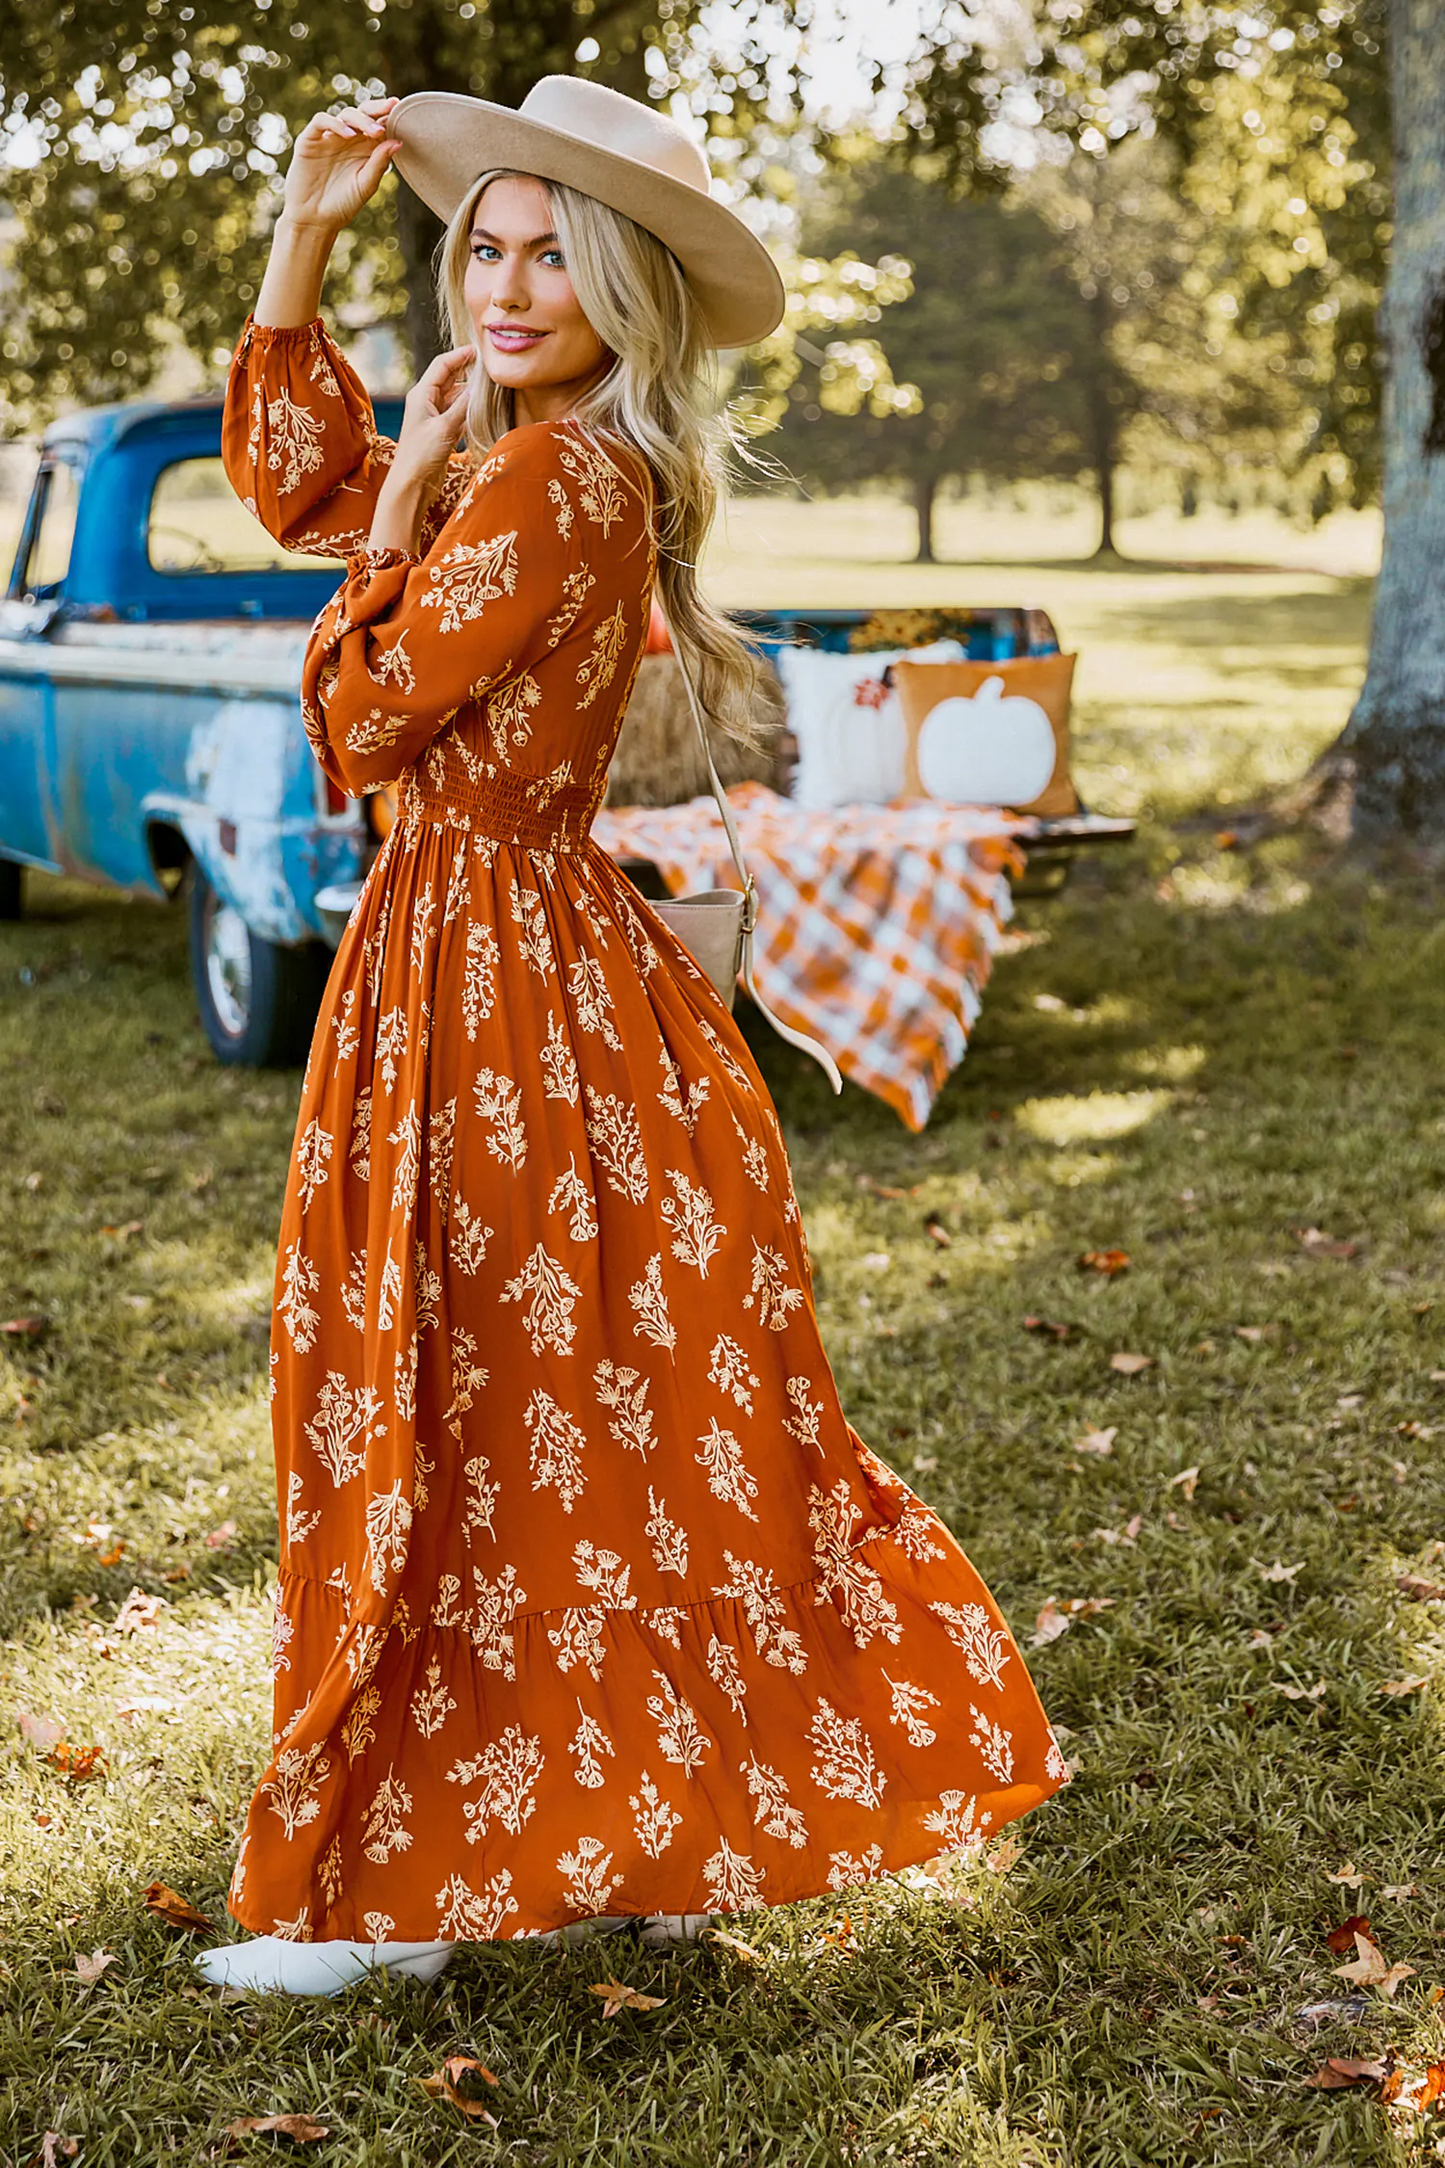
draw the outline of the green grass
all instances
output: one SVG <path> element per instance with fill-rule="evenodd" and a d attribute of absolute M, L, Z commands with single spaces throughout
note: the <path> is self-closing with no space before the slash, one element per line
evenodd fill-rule
<path fill-rule="evenodd" d="M 568 2168 L 809 2168 L 901 2162 L 985 2168 L 1414 2163 L 1440 2157 L 1434 2128 L 1392 2120 L 1369 2095 L 1303 2087 L 1324 2056 L 1399 2053 L 1416 2068 L 1445 2051 L 1430 1991 L 1445 1980 L 1441 1609 L 1400 1594 L 1396 1574 L 1445 1575 L 1442 1340 L 1445 981 L 1434 896 L 1333 863 L 1302 838 L 1221 850 L 1218 808 L 1298 769 L 1342 720 L 1361 661 L 1363 590 L 1313 575 L 1102 574 L 1034 566 L 1029 576 L 940 568 L 927 594 L 1043 598 L 1087 659 L 1078 768 L 1094 801 L 1145 815 L 1137 847 L 1084 866 L 1062 900 L 1027 907 L 989 991 L 974 1047 L 921 1139 L 856 1091 L 835 1107 L 808 1065 L 756 1034 L 788 1128 L 816 1259 L 825 1334 L 856 1424 L 945 1512 L 1024 1639 L 1047 1598 L 1108 1601 L 1030 1659 L 1078 1776 L 1021 1830 L 1009 1871 L 972 1875 L 957 1906 L 901 1884 L 739 1923 L 762 1963 L 712 1945 L 690 1956 L 466 1951 L 436 1990 L 373 1982 L 331 2006 L 217 1998 L 192 1986 L 189 1944 L 143 1911 L 144 1885 L 162 1878 L 219 1920 L 235 1834 L 265 1737 L 265 1587 L 273 1556 L 265 1339 L 273 1240 L 298 1079 L 219 1072 L 195 1026 L 177 920 L 61 883 L 35 882 L 28 922 L 0 930 L 1 1316 L 45 1315 L 46 1337 L 0 1356 L 0 1705 L 64 1721 L 72 1744 L 104 1749 L 109 1775 L 70 1788 L 8 1721 L 0 1749 L 0 2158 L 29 2167 L 48 2128 L 79 2139 L 82 2168 L 206 2160 L 235 2116 L 311 2109 L 333 2133 L 303 2155 L 333 2168 L 412 2168 L 496 2158 Z M 1367 1991 L 1352 2010 L 1324 1937 L 1351 1910 L 1367 1913 L 1388 1959 L 1416 1967 L 1392 2002 Z M 496 2071 L 496 2132 L 426 2098 L 417 2082 L 458 2051 Z M 665 2007 L 604 2020 L 588 1987 L 614 1964 Z M 850 599 L 921 599 L 907 567 L 852 567 Z M 111 1630 L 133 1585 L 167 1598 L 153 1630 Z M 1134 1265 L 1112 1283 L 1078 1271 L 1081 1251 L 1122 1246 Z M 1349 1259 L 1309 1254 L 1298 1229 L 1357 1242 Z M 101 1947 L 117 1961 L 85 1991 L 74 1960 Z M 844 573 L 820 562 L 793 577 L 838 595 Z M 1064 1341 L 1024 1331 L 1027 1313 L 1075 1326 Z M 1108 1458 L 1073 1450 L 1083 1432 L 1112 1428 Z M 1154 1358 L 1135 1379 L 1109 1368 L 1120 1349 Z M 1350 1861 L 1367 1877 L 1358 1892 L 1328 1879 Z M 1379 1689 L 1412 1673 L 1430 1683 L 1400 1698 Z M 1340 2004 L 1311 2032 L 1297 2013 Z"/>

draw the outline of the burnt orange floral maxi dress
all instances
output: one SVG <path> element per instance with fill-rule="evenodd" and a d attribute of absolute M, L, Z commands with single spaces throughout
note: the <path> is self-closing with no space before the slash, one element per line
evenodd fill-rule
<path fill-rule="evenodd" d="M 230 380 L 224 451 L 232 483 L 274 535 L 293 546 L 353 555 L 304 662 L 303 719 L 323 769 L 353 794 L 398 778 L 399 810 L 337 953 L 304 1084 L 281 1230 L 271 1364 L 282 1529 L 273 1744 L 235 1868 L 231 1910 L 249 1929 L 305 1939 L 507 1939 L 596 1914 L 742 1910 L 851 1886 L 996 1830 L 1055 1791 L 1066 1771 L 1019 1654 L 986 1590 L 941 1522 L 865 1449 L 845 1421 L 815 1321 L 804 1238 L 776 1116 L 743 1040 L 717 994 L 589 835 L 647 628 L 655 565 L 643 471 L 563 422 L 514 429 L 477 470 L 456 469 L 418 556 L 363 547 L 387 457 L 365 393 L 320 325 L 243 335 Z"/>

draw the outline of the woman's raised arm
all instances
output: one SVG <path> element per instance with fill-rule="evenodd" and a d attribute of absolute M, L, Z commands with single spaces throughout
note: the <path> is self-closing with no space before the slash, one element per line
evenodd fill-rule
<path fill-rule="evenodd" d="M 377 190 L 398 146 L 385 124 L 397 100 L 387 98 L 312 119 L 298 137 L 286 178 L 284 202 L 256 309 L 238 344 L 228 381 L 223 427 L 223 457 L 231 486 L 273 535 L 289 547 L 331 556 L 358 548 L 366 539 L 393 447 L 377 433 L 370 398 L 317 319 L 324 273 L 336 238 Z"/>

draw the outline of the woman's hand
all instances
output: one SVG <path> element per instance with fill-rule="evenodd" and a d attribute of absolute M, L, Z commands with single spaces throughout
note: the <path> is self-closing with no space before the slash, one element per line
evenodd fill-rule
<path fill-rule="evenodd" d="M 369 540 L 372 549 L 414 549 L 420 521 L 440 485 L 462 429 L 476 349 L 469 344 L 442 354 L 432 363 L 406 398 L 402 426 L 389 472 L 379 494 Z"/>
<path fill-rule="evenodd" d="M 385 97 L 333 114 L 316 114 L 296 140 L 285 181 L 283 218 L 294 228 L 320 228 L 333 235 L 348 226 L 375 193 L 400 143 L 387 132 L 386 121 L 399 100 Z"/>

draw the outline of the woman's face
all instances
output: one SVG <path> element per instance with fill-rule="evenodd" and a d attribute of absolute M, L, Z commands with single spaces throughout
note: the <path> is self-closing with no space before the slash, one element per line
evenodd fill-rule
<path fill-rule="evenodd" d="M 506 175 L 487 186 L 474 211 L 464 297 L 474 328 L 478 355 L 489 378 L 514 392 L 516 423 L 554 419 L 566 413 L 612 358 L 581 310 L 555 233 L 546 191 L 538 179 Z"/>

